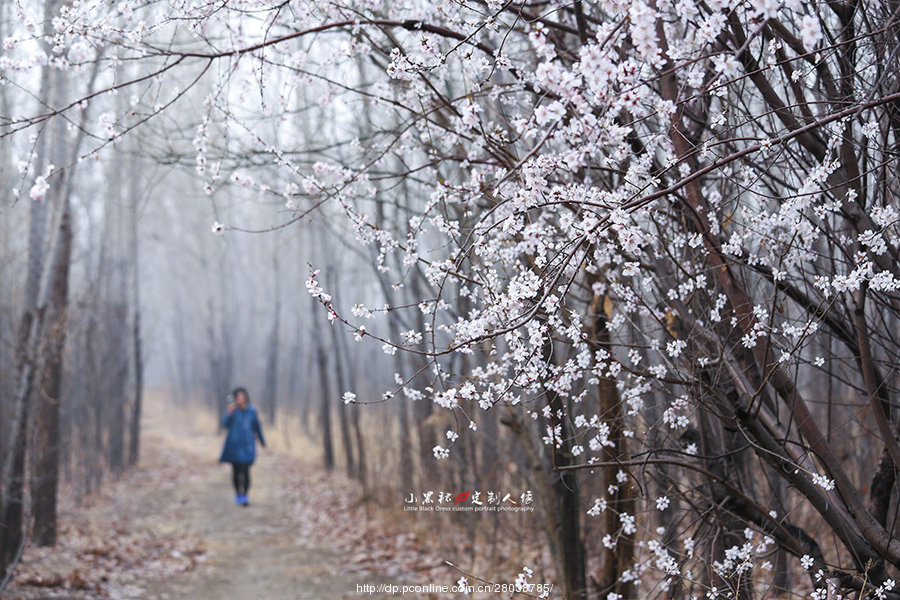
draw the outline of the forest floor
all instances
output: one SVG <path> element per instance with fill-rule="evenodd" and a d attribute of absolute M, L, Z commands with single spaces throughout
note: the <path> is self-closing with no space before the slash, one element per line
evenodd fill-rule
<path fill-rule="evenodd" d="M 101 491 L 76 505 L 67 491 L 61 495 L 59 543 L 51 549 L 28 547 L 4 600 L 156 599 L 312 600 L 461 597 L 462 594 L 386 593 L 378 585 L 454 585 L 461 575 L 411 532 L 381 518 L 380 512 L 361 502 L 358 487 L 353 481 L 281 452 L 263 450 L 253 468 L 249 507 L 234 506 L 229 466 L 216 463 L 222 442 L 209 418 L 199 419 L 166 406 L 159 398 L 149 398 L 144 416 L 141 464 L 114 481 L 106 482 Z"/>

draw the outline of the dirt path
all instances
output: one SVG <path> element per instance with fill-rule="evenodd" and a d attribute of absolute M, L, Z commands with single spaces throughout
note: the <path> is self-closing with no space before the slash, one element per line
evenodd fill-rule
<path fill-rule="evenodd" d="M 145 582 L 145 598 L 172 599 L 187 598 L 281 600 L 320 600 L 388 597 L 357 593 L 357 584 L 384 582 L 345 572 L 346 557 L 327 545 L 327 541 L 313 539 L 303 531 L 303 523 L 294 509 L 302 500 L 302 470 L 292 460 L 264 451 L 252 471 L 251 504 L 247 507 L 234 506 L 229 465 L 212 464 L 197 471 L 183 487 L 151 499 L 163 511 L 171 511 L 171 517 L 165 526 L 198 543 L 203 550 L 204 561 L 195 568 L 178 576 Z M 180 449 L 194 455 L 198 464 L 211 463 L 217 457 L 221 441 L 210 436 L 192 436 Z M 148 439 L 171 443 L 166 435 L 159 435 L 159 424 L 150 419 L 148 423 Z"/>
<path fill-rule="evenodd" d="M 59 544 L 51 549 L 29 548 L 11 587 L 2 596 L 14 600 L 85 599 L 160 600 L 168 599 L 291 600 L 383 599 L 400 597 L 360 590 L 357 586 L 396 583 L 400 574 L 420 571 L 428 560 L 403 548 L 416 546 L 415 541 L 402 540 L 385 553 L 385 534 L 367 524 L 365 510 L 352 503 L 353 487 L 346 479 L 327 475 L 314 465 L 279 453 L 262 451 L 251 473 L 250 507 L 234 506 L 230 466 L 216 463 L 222 440 L 208 420 L 201 427 L 188 416 L 157 403 L 149 403 L 143 424 L 141 465 L 117 481 L 106 483 L 102 492 L 79 506 L 63 501 L 60 520 L 63 525 Z M 432 571 L 439 560 L 424 568 Z"/>

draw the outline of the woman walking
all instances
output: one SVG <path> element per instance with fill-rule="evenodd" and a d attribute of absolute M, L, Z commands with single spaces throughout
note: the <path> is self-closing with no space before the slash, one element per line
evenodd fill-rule
<path fill-rule="evenodd" d="M 245 507 L 249 505 L 247 494 L 250 486 L 250 466 L 254 463 L 256 452 L 254 434 L 264 448 L 266 445 L 255 408 L 250 405 L 249 396 L 245 388 L 239 387 L 232 392 L 233 401 L 228 406 L 221 425 L 228 430 L 220 461 L 231 463 L 233 468 L 233 482 L 236 494 L 235 503 Z"/>

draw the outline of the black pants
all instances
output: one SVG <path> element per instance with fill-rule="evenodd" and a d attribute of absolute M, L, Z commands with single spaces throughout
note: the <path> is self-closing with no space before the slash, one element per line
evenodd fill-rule
<path fill-rule="evenodd" d="M 237 495 L 246 495 L 250 486 L 250 463 L 232 463 L 233 469 L 233 484 Z"/>

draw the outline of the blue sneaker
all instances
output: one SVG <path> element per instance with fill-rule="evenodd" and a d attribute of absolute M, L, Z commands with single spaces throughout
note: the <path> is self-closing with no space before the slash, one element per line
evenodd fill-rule
<path fill-rule="evenodd" d="M 240 504 L 245 507 L 249 505 L 249 501 L 247 496 L 246 494 L 241 496 L 240 497 Z"/>
<path fill-rule="evenodd" d="M 245 497 L 239 494 L 235 496 L 235 505 L 242 505 L 242 500 Z"/>

